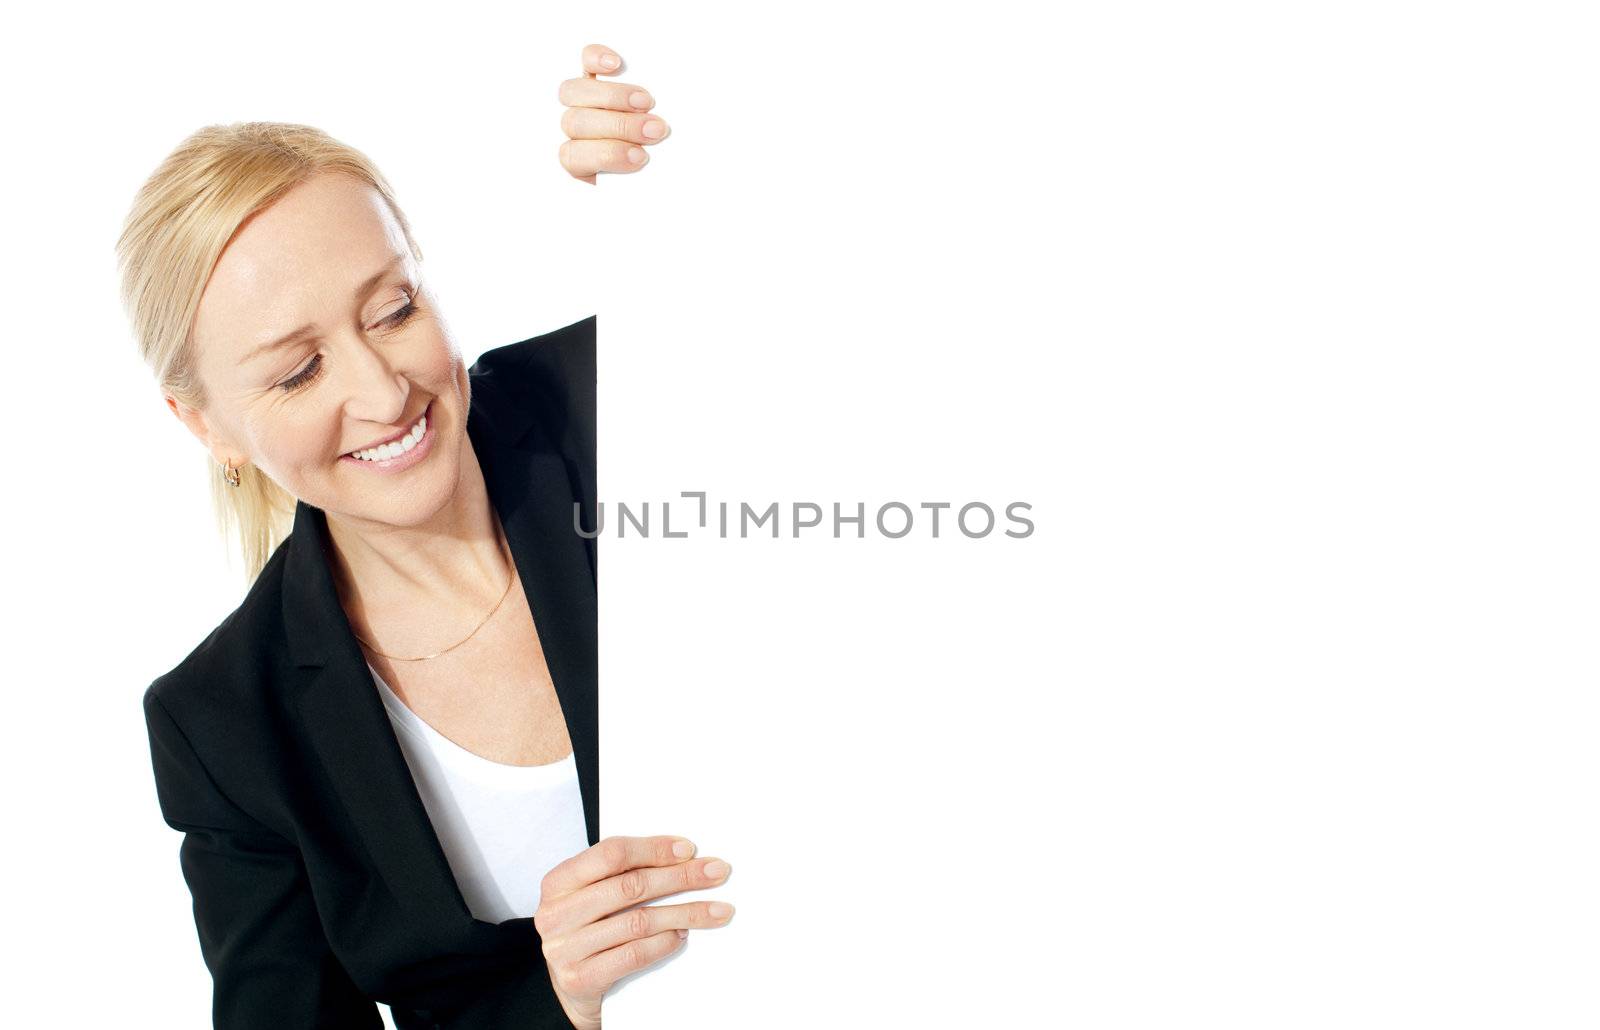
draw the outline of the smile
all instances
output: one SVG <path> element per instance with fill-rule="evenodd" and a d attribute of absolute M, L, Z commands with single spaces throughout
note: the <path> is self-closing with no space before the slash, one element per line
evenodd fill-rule
<path fill-rule="evenodd" d="M 428 413 L 431 409 L 431 402 L 411 427 L 390 440 L 342 455 L 340 460 L 358 462 L 364 466 L 379 470 L 397 470 L 408 467 L 420 460 L 431 447 L 431 442 L 434 434 L 429 433 Z"/>

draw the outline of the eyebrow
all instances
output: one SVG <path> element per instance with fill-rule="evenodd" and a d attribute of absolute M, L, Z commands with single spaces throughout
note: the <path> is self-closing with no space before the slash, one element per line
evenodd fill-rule
<path fill-rule="evenodd" d="M 261 355 L 317 335 L 318 328 L 314 322 L 302 326 L 273 340 L 262 343 L 251 349 L 241 360 L 241 364 L 249 362 Z M 406 255 L 402 253 L 396 255 L 381 268 L 359 284 L 355 291 L 355 295 L 358 299 L 367 295 L 394 267 L 405 259 Z"/>

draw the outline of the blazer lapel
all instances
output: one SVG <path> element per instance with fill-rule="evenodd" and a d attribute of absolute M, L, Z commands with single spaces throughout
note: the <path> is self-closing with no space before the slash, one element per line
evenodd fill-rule
<path fill-rule="evenodd" d="M 291 654 L 302 673 L 297 705 L 307 733 L 368 854 L 402 907 L 429 926 L 471 919 L 416 787 L 333 583 L 325 514 L 299 501 L 284 567 L 284 617 Z"/>
<path fill-rule="evenodd" d="M 282 611 L 290 654 L 301 674 L 296 704 L 308 735 L 373 862 L 399 901 L 419 918 L 438 925 L 487 924 L 473 918 L 457 886 L 335 588 L 331 568 L 331 543 L 323 511 L 298 501 L 285 558 Z M 532 413 L 518 406 L 490 413 L 484 404 L 495 392 L 474 390 L 467 429 L 519 573 L 573 745 L 589 844 L 599 842 L 598 801 L 596 603 L 594 572 L 584 540 L 574 531 L 572 507 L 575 494 L 565 461 Z"/>

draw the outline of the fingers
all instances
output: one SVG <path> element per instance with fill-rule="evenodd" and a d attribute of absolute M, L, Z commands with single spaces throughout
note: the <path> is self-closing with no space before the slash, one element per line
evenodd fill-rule
<path fill-rule="evenodd" d="M 604 81 L 591 78 L 576 78 L 563 81 L 558 90 L 559 101 L 563 106 L 594 108 L 621 111 L 646 111 L 654 107 L 655 101 L 648 91 L 639 86 L 626 83 Z"/>
<path fill-rule="evenodd" d="M 648 145 L 664 139 L 671 131 L 664 120 L 657 116 L 638 113 L 625 113 L 581 107 L 568 107 L 562 116 L 561 125 L 564 134 L 575 140 L 594 140 L 613 139 Z"/>
<path fill-rule="evenodd" d="M 648 938 L 632 941 L 583 960 L 547 961 L 552 983 L 558 993 L 594 996 L 602 995 L 624 976 L 653 964 L 680 948 L 686 939 L 676 930 L 666 930 Z"/>
<path fill-rule="evenodd" d="M 644 166 L 648 160 L 648 155 L 643 148 L 622 140 L 569 140 L 561 144 L 559 154 L 562 165 L 574 176 L 592 181 L 596 172 L 633 172 Z"/>
<path fill-rule="evenodd" d="M 648 163 L 649 157 L 642 147 L 664 140 L 672 130 L 659 116 L 646 116 L 656 105 L 651 93 L 633 84 L 596 80 L 595 75 L 620 73 L 624 65 L 619 53 L 601 44 L 588 44 L 582 50 L 583 77 L 564 81 L 559 88 L 560 103 L 565 107 L 561 128 L 570 139 L 561 145 L 559 155 L 563 167 L 574 177 L 594 185 L 598 172 L 634 172 Z"/>
<path fill-rule="evenodd" d="M 616 52 L 600 44 L 589 44 L 582 49 L 582 63 L 586 75 L 591 76 L 598 74 L 616 74 L 622 68 L 622 60 Z"/>
<path fill-rule="evenodd" d="M 697 859 L 665 867 L 645 866 L 626 870 L 559 898 L 552 903 L 550 915 L 555 926 L 581 927 L 640 903 L 684 891 L 706 889 L 723 883 L 731 872 L 727 863 L 719 859 Z M 541 898 L 541 909 L 546 906 Z"/>
<path fill-rule="evenodd" d="M 548 899 L 563 897 L 632 869 L 643 867 L 676 865 L 693 856 L 696 846 L 682 837 L 660 835 L 645 837 L 621 836 L 609 837 L 554 866 L 541 881 L 542 897 Z"/>
<path fill-rule="evenodd" d="M 715 928 L 727 924 L 732 918 L 734 907 L 721 901 L 704 901 L 683 904 L 639 906 L 593 923 L 568 938 L 567 944 L 573 955 L 588 957 L 634 940 L 647 939 L 665 931 Z"/>
<path fill-rule="evenodd" d="M 718 901 L 652 906 L 639 903 L 683 890 L 710 887 L 725 881 L 732 869 L 722 860 L 693 857 L 695 845 L 679 836 L 627 837 L 608 838 L 553 867 L 541 883 L 541 902 L 534 919 L 552 982 L 558 997 L 594 998 L 594 1003 L 621 978 L 652 965 L 681 947 L 691 929 L 726 926 L 734 914 L 733 905 Z"/>

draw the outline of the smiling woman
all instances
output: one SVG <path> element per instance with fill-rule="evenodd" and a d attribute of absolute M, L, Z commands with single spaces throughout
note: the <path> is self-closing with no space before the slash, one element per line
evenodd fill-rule
<path fill-rule="evenodd" d="M 571 531 L 573 509 L 595 510 L 594 318 L 485 352 L 469 367 L 422 273 L 422 253 L 387 181 L 361 152 L 305 125 L 257 122 L 205 127 L 180 144 L 141 188 L 118 244 L 124 303 L 165 401 L 222 471 L 211 478 L 223 531 L 237 534 L 251 582 L 243 602 L 179 664 L 150 683 L 142 699 L 163 818 L 185 834 L 179 852 L 204 960 L 213 975 L 216 1026 L 379 1026 L 375 1000 L 389 1004 L 398 1027 L 598 1026 L 603 995 L 616 981 L 678 950 L 689 929 L 725 925 L 732 909 L 707 901 L 637 908 L 644 901 L 722 883 L 729 869 L 677 836 L 599 838 L 595 541 Z M 646 124 L 611 119 L 626 139 L 593 139 L 561 153 L 570 173 L 589 182 Z M 598 111 L 638 107 L 638 88 L 594 81 L 577 92 Z M 592 45 L 583 54 L 590 73 L 621 67 L 614 52 Z"/>
<path fill-rule="evenodd" d="M 293 236 L 299 222 L 318 237 L 301 241 L 301 257 L 335 228 L 316 221 L 331 210 L 344 228 L 353 222 L 365 231 L 358 250 L 375 251 L 383 261 L 395 235 L 406 254 L 388 255 L 384 267 L 354 288 L 345 301 L 363 306 L 383 275 L 405 262 L 414 274 L 423 255 L 386 179 L 362 154 L 309 127 L 267 122 L 202 128 L 177 148 L 147 182 L 119 240 L 124 300 L 140 347 L 171 407 L 202 440 L 225 476 L 211 476 L 215 506 L 224 531 L 236 533 L 252 581 L 288 530 L 296 496 L 258 463 L 247 467 L 242 457 L 250 429 L 263 430 L 262 418 L 277 402 L 272 390 L 289 394 L 313 381 L 325 357 L 317 352 L 300 372 L 281 377 L 274 374 L 317 339 L 318 326 L 311 323 L 257 344 L 241 336 L 245 328 L 287 306 L 273 290 L 287 284 L 291 296 L 324 289 L 291 263 L 296 254 L 282 253 L 275 268 L 271 237 Z M 362 210 L 340 208 L 355 194 Z M 199 340 L 216 336 L 217 347 L 200 347 Z M 211 270 L 209 287 L 199 280 L 201 270 Z M 199 186 L 194 177 L 201 168 L 209 181 Z M 294 189 L 314 177 L 310 190 Z"/>
<path fill-rule="evenodd" d="M 166 401 L 214 457 L 255 486 L 239 496 L 268 501 L 266 513 L 249 502 L 235 508 L 251 539 L 270 547 L 276 513 L 292 514 L 293 498 L 338 516 L 329 525 L 359 580 L 363 562 L 376 557 L 364 543 L 376 533 L 395 540 L 393 526 L 489 541 L 477 564 L 492 569 L 494 533 L 473 517 L 488 513 L 471 491 L 456 489 L 475 480 L 472 449 L 461 447 L 471 392 L 469 377 L 437 303 L 421 282 L 419 252 L 383 178 L 355 157 L 320 161 L 316 146 L 331 147 L 304 130 L 291 144 L 283 126 L 206 130 L 191 146 L 229 146 L 216 135 L 232 131 L 235 155 L 254 145 L 280 155 L 292 145 L 308 151 L 309 174 L 285 159 L 284 178 L 298 174 L 288 189 L 267 178 L 270 200 L 244 217 L 214 264 L 194 315 L 189 362 L 204 392 L 199 401 L 173 393 Z M 435 435 L 454 439 L 456 447 L 417 446 L 411 433 L 426 411 Z M 444 587 L 453 578 L 448 565 L 438 564 L 410 578 Z M 385 462 L 359 462 L 350 455 L 380 448 Z M 389 441 L 413 440 L 400 461 Z M 374 470 L 397 474 L 373 479 Z M 261 556 L 252 555 L 252 575 Z"/>

